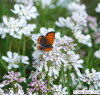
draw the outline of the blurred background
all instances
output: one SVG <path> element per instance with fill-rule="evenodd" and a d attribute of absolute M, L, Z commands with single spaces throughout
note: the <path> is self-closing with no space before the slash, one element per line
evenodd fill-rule
<path fill-rule="evenodd" d="M 2 20 L 2 15 L 9 15 L 7 16 L 12 15 L 12 11 L 11 13 L 10 9 L 13 9 L 13 6 L 15 2 L 15 0 L 0 0 L 0 23 Z M 86 6 L 88 14 L 91 14 L 89 15 L 94 16 L 100 21 L 100 14 L 95 12 L 95 9 L 98 3 L 99 1 L 100 3 L 100 0 L 81 0 L 81 3 L 84 3 Z M 75 0 L 73 0 L 73 1 L 74 1 Z"/>

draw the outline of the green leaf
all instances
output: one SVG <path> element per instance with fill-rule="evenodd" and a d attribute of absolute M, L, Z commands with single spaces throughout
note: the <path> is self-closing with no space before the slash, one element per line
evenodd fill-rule
<path fill-rule="evenodd" d="M 0 63 L 4 68 L 7 72 L 9 71 L 5 62 L 0 59 Z"/>

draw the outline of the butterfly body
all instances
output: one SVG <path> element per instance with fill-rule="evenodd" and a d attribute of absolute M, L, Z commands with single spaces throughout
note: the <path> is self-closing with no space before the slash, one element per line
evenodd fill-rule
<path fill-rule="evenodd" d="M 54 32 L 50 32 L 45 35 L 47 36 L 40 36 L 38 39 L 38 44 L 39 44 L 41 45 L 37 47 L 39 50 L 48 51 L 52 50 L 53 47 L 52 46 L 54 41 L 55 35 L 55 33 Z"/>

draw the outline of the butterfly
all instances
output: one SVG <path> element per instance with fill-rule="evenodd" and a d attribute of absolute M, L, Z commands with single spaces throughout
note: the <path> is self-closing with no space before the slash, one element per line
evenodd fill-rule
<path fill-rule="evenodd" d="M 37 46 L 38 51 L 39 50 L 48 51 L 52 50 L 53 46 L 52 46 L 54 42 L 55 37 L 55 33 L 54 32 L 50 32 L 45 35 L 47 36 L 43 36 L 41 35 L 38 39 L 38 44 L 40 44 L 40 46 Z"/>

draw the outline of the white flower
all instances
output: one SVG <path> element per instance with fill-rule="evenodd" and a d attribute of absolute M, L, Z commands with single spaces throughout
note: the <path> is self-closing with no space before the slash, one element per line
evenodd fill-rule
<path fill-rule="evenodd" d="M 95 10 L 96 10 L 96 12 L 100 13 L 100 3 L 98 3 L 98 4 Z"/>
<path fill-rule="evenodd" d="M 30 6 L 32 5 L 25 6 L 21 4 L 15 4 L 14 6 L 14 10 L 10 10 L 15 14 L 18 14 L 19 17 L 24 19 L 29 20 L 37 18 L 38 14 L 39 15 L 35 6 Z"/>
<path fill-rule="evenodd" d="M 77 53 L 76 55 L 74 51 L 69 51 L 68 50 L 67 55 L 64 60 L 63 63 L 64 61 L 64 67 L 66 67 L 65 70 L 68 68 L 68 69 L 72 69 L 73 66 L 78 76 L 82 76 L 81 75 L 79 68 L 83 68 L 82 64 L 83 62 L 82 58 L 81 60 L 80 57 Z"/>
<path fill-rule="evenodd" d="M 86 8 L 86 6 L 84 4 L 80 5 L 81 4 L 74 2 L 72 2 L 68 4 L 68 9 L 71 11 L 80 11 L 80 12 L 85 10 Z"/>
<path fill-rule="evenodd" d="M 28 63 L 29 59 L 27 56 L 21 56 L 22 62 L 22 63 L 27 64 L 29 64 L 29 61 Z"/>
<path fill-rule="evenodd" d="M 0 88 L 0 95 L 6 95 L 8 94 L 4 93 L 4 90 Z"/>
<path fill-rule="evenodd" d="M 6 27 L 4 28 L 8 30 L 10 35 L 16 38 L 20 39 L 22 35 L 18 34 L 18 31 L 25 26 L 26 26 L 27 22 L 25 20 L 21 19 L 16 19 L 12 17 L 11 16 L 8 20 L 7 17 L 6 18 L 4 15 L 3 20 L 5 26 Z"/>
<path fill-rule="evenodd" d="M 10 88 L 9 89 L 8 95 L 26 95 L 23 90 L 22 87 L 21 85 L 20 87 L 20 85 L 16 83 L 17 84 L 14 84 L 14 88 Z M 16 91 L 14 91 L 14 89 L 15 87 Z"/>
<path fill-rule="evenodd" d="M 21 60 L 23 62 L 21 63 L 28 64 L 29 64 L 28 60 L 30 59 L 26 56 L 19 56 L 19 54 L 15 52 L 14 53 L 10 51 L 8 51 L 7 54 L 8 57 L 4 56 L 2 56 L 2 59 L 8 63 L 10 63 L 8 65 L 8 69 L 17 68 L 19 68 L 19 64 Z"/>
<path fill-rule="evenodd" d="M 75 33 L 74 31 L 74 35 L 77 40 L 81 43 L 87 45 L 89 47 L 91 47 L 92 46 L 91 37 L 89 34 L 85 35 L 81 33 L 83 32 L 79 31 L 76 31 Z"/>
<path fill-rule="evenodd" d="M 4 39 L 6 37 L 6 33 L 8 33 L 8 30 L 4 28 L 0 27 L 0 34 L 2 39 Z"/>
<path fill-rule="evenodd" d="M 53 66 L 49 68 L 49 72 L 48 75 L 50 76 L 54 76 L 54 77 L 56 80 L 59 75 L 60 67 L 55 67 Z"/>
<path fill-rule="evenodd" d="M 21 3 L 27 5 L 33 5 L 33 0 L 15 0 L 17 4 L 18 3 Z"/>
<path fill-rule="evenodd" d="M 100 58 L 100 50 L 97 50 L 94 54 L 94 55 L 96 58 Z"/>
<path fill-rule="evenodd" d="M 55 29 L 51 28 L 46 29 L 45 27 L 41 27 L 40 30 L 40 34 L 45 36 L 48 32 L 54 32 L 54 30 Z"/>
<path fill-rule="evenodd" d="M 11 29 L 8 31 L 14 32 L 15 31 L 19 31 L 20 28 L 25 26 L 27 23 L 24 19 L 16 19 L 12 17 L 9 18 L 9 19 L 5 16 L 3 16 L 3 20 L 4 24 L 9 28 L 7 29 Z M 11 34 L 12 34 L 12 33 L 11 32 Z"/>
<path fill-rule="evenodd" d="M 34 30 L 36 27 L 36 25 L 34 24 L 27 24 L 26 20 L 24 19 L 16 19 L 12 17 L 10 17 L 7 21 L 7 17 L 4 16 L 3 19 L 5 27 L 5 29 L 7 29 L 9 34 L 13 37 L 19 39 L 21 39 L 23 34 L 27 36 L 31 36 L 31 34 Z"/>
<path fill-rule="evenodd" d="M 83 26 L 87 26 L 87 16 L 88 16 L 86 12 L 82 11 L 84 12 L 80 11 L 82 12 L 73 12 L 72 14 L 72 18 L 78 25 Z"/>
<path fill-rule="evenodd" d="M 17 32 L 18 34 L 22 35 L 23 34 L 27 36 L 31 36 L 31 34 L 34 30 L 36 27 L 36 25 L 34 24 L 29 24 L 27 25 Z"/>
<path fill-rule="evenodd" d="M 41 2 L 39 2 L 36 0 L 34 1 L 38 4 L 39 3 L 41 3 L 43 9 L 47 8 L 45 7 L 54 8 L 56 6 L 52 4 L 53 2 L 53 0 L 38 0 Z"/>
<path fill-rule="evenodd" d="M 87 74 L 82 74 L 82 76 L 80 78 L 81 81 L 87 83 L 89 85 L 89 89 L 94 90 L 94 89 L 98 89 L 100 86 L 100 72 L 95 72 L 97 71 L 92 68 L 92 73 L 89 72 L 89 69 L 86 69 L 85 72 Z"/>
<path fill-rule="evenodd" d="M 53 85 L 52 90 L 54 91 L 53 95 L 65 95 L 69 93 L 66 91 L 67 89 L 67 87 L 62 88 L 62 87 L 61 83 L 60 85 Z"/>
<path fill-rule="evenodd" d="M 72 29 L 75 25 L 71 19 L 72 18 L 68 17 L 65 19 L 63 17 L 59 17 L 58 22 L 57 20 L 55 24 L 60 27 L 68 27 Z"/>
<path fill-rule="evenodd" d="M 8 68 L 9 69 L 13 68 L 11 67 L 18 68 L 19 67 L 18 64 L 20 61 L 20 55 L 19 57 L 18 53 L 13 53 L 9 51 L 8 50 L 7 55 L 9 57 L 3 56 L 2 55 L 2 59 L 8 63 L 9 63 Z"/>
<path fill-rule="evenodd" d="M 74 73 L 70 73 L 71 78 L 72 80 L 72 84 L 70 85 L 74 86 L 77 85 L 77 81 L 76 77 Z"/>

